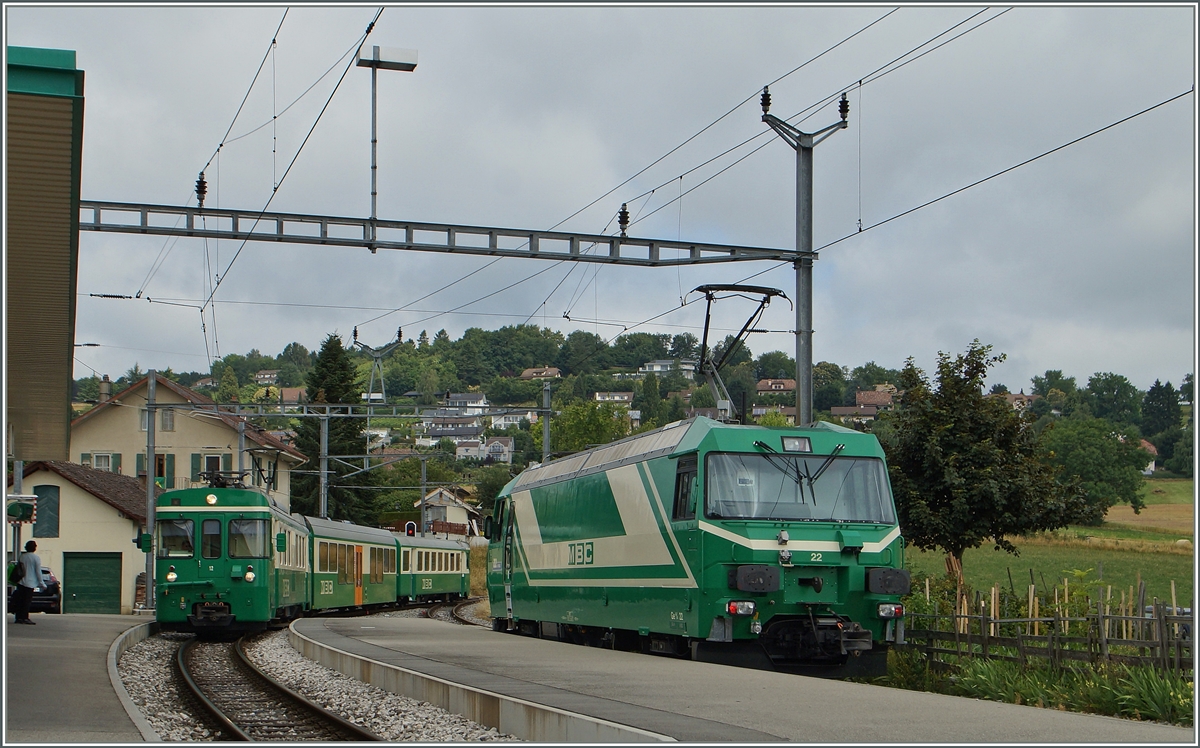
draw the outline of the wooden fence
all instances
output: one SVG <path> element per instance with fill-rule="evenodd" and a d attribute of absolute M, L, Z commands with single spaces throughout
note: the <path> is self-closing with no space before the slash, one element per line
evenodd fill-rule
<path fill-rule="evenodd" d="M 910 613 L 905 647 L 921 650 L 931 665 L 947 666 L 949 657 L 981 657 L 1019 662 L 1023 665 L 1038 657 L 1058 667 L 1072 661 L 1096 664 L 1107 662 L 1136 665 L 1150 665 L 1159 669 L 1189 672 L 1193 670 L 1193 619 L 1190 611 L 1184 616 L 1176 607 L 1154 601 L 1150 612 L 1139 615 L 1128 609 L 1115 614 L 1100 602 L 1084 615 L 1075 616 L 1055 614 L 1048 617 L 1007 618 L 989 615 L 986 605 L 975 605 L 978 614 L 973 613 L 968 599 L 962 598 L 954 613 Z"/>

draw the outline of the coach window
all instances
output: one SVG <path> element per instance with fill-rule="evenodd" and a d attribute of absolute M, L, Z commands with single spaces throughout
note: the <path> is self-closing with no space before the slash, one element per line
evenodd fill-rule
<path fill-rule="evenodd" d="M 201 549 L 202 557 L 208 559 L 219 558 L 221 554 L 221 531 L 220 520 L 214 519 L 207 519 L 202 521 Z"/>
<path fill-rule="evenodd" d="M 401 555 L 401 571 L 407 574 L 410 570 L 410 551 L 407 549 L 403 549 Z"/>
<path fill-rule="evenodd" d="M 695 506 L 693 500 L 693 488 L 697 472 L 697 459 L 694 454 L 680 458 L 677 467 L 674 502 L 672 517 L 676 521 L 695 519 Z"/>
<path fill-rule="evenodd" d="M 347 559 L 347 546 L 343 544 L 337 544 L 337 562 L 338 584 L 346 584 L 350 577 Z"/>

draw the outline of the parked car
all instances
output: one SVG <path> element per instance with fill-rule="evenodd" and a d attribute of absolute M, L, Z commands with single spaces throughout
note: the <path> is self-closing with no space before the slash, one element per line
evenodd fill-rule
<path fill-rule="evenodd" d="M 61 614 L 61 591 L 59 581 L 48 567 L 42 566 L 42 573 L 43 584 L 39 587 L 35 588 L 29 612 L 42 612 L 54 614 Z M 8 611 L 12 611 L 12 595 L 16 588 L 11 585 L 7 587 Z"/>

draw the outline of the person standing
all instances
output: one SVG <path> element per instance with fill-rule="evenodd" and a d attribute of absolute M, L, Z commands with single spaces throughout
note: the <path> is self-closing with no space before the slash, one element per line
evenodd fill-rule
<path fill-rule="evenodd" d="M 15 615 L 14 623 L 36 625 L 29 617 L 29 613 L 34 589 L 42 585 L 42 567 L 40 558 L 35 552 L 37 547 L 35 541 L 31 540 L 25 544 L 25 551 L 18 559 L 17 563 L 21 570 L 22 575 L 13 594 L 13 611 Z"/>

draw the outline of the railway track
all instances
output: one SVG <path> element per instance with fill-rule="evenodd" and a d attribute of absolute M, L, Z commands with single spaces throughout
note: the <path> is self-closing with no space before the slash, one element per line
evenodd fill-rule
<path fill-rule="evenodd" d="M 485 625 L 467 617 L 462 613 L 467 607 L 478 602 L 482 598 L 472 597 L 455 603 L 447 602 L 440 602 L 429 604 L 426 616 L 430 618 L 451 621 L 462 625 L 479 626 Z M 442 615 L 443 611 L 449 606 L 450 610 L 448 616 Z"/>
<path fill-rule="evenodd" d="M 328 711 L 268 677 L 250 662 L 243 649 L 244 638 L 234 642 L 203 642 L 193 638 L 178 649 L 176 664 L 183 681 L 228 739 L 250 741 L 380 741 L 379 737 Z"/>

